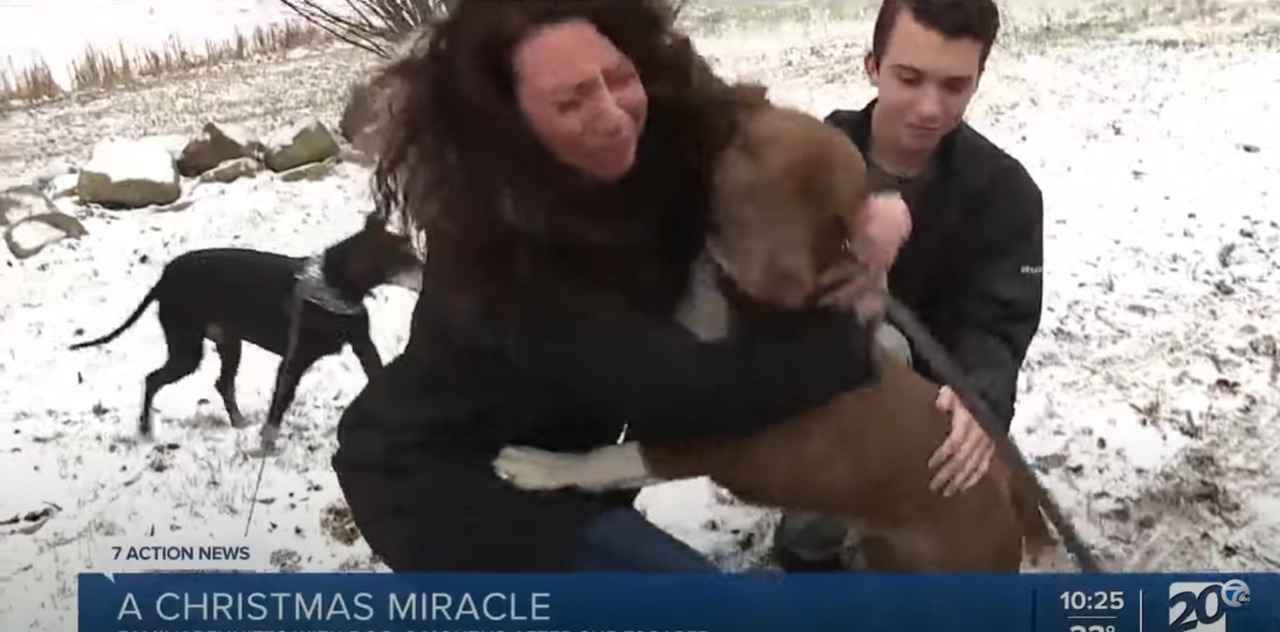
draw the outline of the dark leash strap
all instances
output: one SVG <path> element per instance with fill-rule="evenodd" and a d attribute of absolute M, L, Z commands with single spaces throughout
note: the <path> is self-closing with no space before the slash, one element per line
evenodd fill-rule
<path fill-rule="evenodd" d="M 1014 467 L 1015 471 L 1034 487 L 1045 515 L 1059 533 L 1067 551 L 1073 555 L 1083 572 L 1101 572 L 1100 565 L 1094 555 L 1083 543 L 1074 526 L 1064 514 L 1049 492 L 1042 484 L 1018 448 L 997 422 L 997 417 L 979 394 L 964 372 L 940 343 L 930 333 L 906 306 L 885 291 L 885 314 L 888 321 L 902 332 L 918 353 L 936 373 L 938 378 L 953 389 L 993 442 L 999 456 Z"/>
<path fill-rule="evenodd" d="M 286 370 L 295 352 L 302 319 L 303 295 L 302 282 L 296 284 L 286 311 L 289 321 L 286 349 L 277 373 L 277 378 L 269 411 L 275 408 L 277 399 L 280 394 L 284 379 Z M 252 496 L 247 518 L 244 535 L 248 536 L 265 468 L 267 454 L 266 450 L 262 450 L 260 465 Z"/>

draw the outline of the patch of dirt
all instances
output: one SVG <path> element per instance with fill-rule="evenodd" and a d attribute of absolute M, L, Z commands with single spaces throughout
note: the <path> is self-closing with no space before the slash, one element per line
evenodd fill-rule
<path fill-rule="evenodd" d="M 269 561 L 271 566 L 280 572 L 298 572 L 302 570 L 302 557 L 300 553 L 291 549 L 277 549 L 270 554 Z"/>
<path fill-rule="evenodd" d="M 322 531 L 332 539 L 348 546 L 353 545 L 361 537 L 351 512 L 344 500 L 338 499 L 325 506 L 322 510 L 320 522 Z"/>

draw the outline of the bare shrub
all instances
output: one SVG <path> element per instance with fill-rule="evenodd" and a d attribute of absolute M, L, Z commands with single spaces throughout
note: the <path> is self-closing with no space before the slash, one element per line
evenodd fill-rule
<path fill-rule="evenodd" d="M 304 19 L 343 41 L 384 58 L 392 58 L 397 43 L 406 35 L 420 28 L 429 26 L 448 14 L 449 9 L 459 0 L 344 0 L 345 10 L 330 9 L 320 0 L 280 0 L 284 5 Z"/>

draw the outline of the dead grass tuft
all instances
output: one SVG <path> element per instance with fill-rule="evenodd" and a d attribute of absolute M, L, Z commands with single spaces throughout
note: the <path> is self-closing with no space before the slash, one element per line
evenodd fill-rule
<path fill-rule="evenodd" d="M 37 58 L 24 68 L 18 69 L 14 67 L 11 60 L 8 65 L 8 72 L 0 71 L 0 106 L 6 106 L 15 102 L 33 102 L 56 98 L 63 95 L 64 91 L 55 80 L 51 68 L 43 59 Z"/>
<path fill-rule="evenodd" d="M 282 55 L 290 51 L 332 41 L 332 36 L 315 26 L 306 23 L 287 22 L 279 24 L 257 27 L 247 32 L 238 30 L 229 38 L 222 40 L 205 40 L 203 47 L 192 49 L 176 38 L 172 38 L 159 48 L 130 52 L 122 42 L 112 49 L 104 49 L 89 45 L 70 63 L 68 75 L 70 86 L 60 86 L 46 61 L 38 57 L 24 68 L 15 68 L 11 61 L 7 72 L 0 69 L 0 107 L 38 102 L 63 96 L 69 91 L 83 92 L 106 91 L 126 87 L 147 80 L 176 76 L 229 63 Z"/>

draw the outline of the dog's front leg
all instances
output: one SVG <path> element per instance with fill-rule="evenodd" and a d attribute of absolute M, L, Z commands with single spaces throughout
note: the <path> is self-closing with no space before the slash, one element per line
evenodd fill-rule
<path fill-rule="evenodd" d="M 301 362 L 296 359 L 291 363 L 281 362 L 277 371 L 276 386 L 273 393 L 266 421 L 260 431 L 261 447 L 264 452 L 274 452 L 281 429 L 283 417 L 290 406 L 296 394 L 296 389 L 302 373 L 309 366 L 310 362 Z"/>
<path fill-rule="evenodd" d="M 353 338 L 350 343 L 353 351 L 366 374 L 367 379 L 372 381 L 376 375 L 380 373 L 383 368 L 383 364 L 376 348 L 366 332 L 364 335 L 359 335 Z"/>
<path fill-rule="evenodd" d="M 519 488 L 529 490 L 547 490 L 573 488 L 597 492 L 640 488 L 663 481 L 652 476 L 646 467 L 637 442 L 627 442 L 622 444 L 606 446 L 582 453 L 553 452 L 525 446 L 509 446 L 502 449 L 492 464 L 499 477 Z"/>

